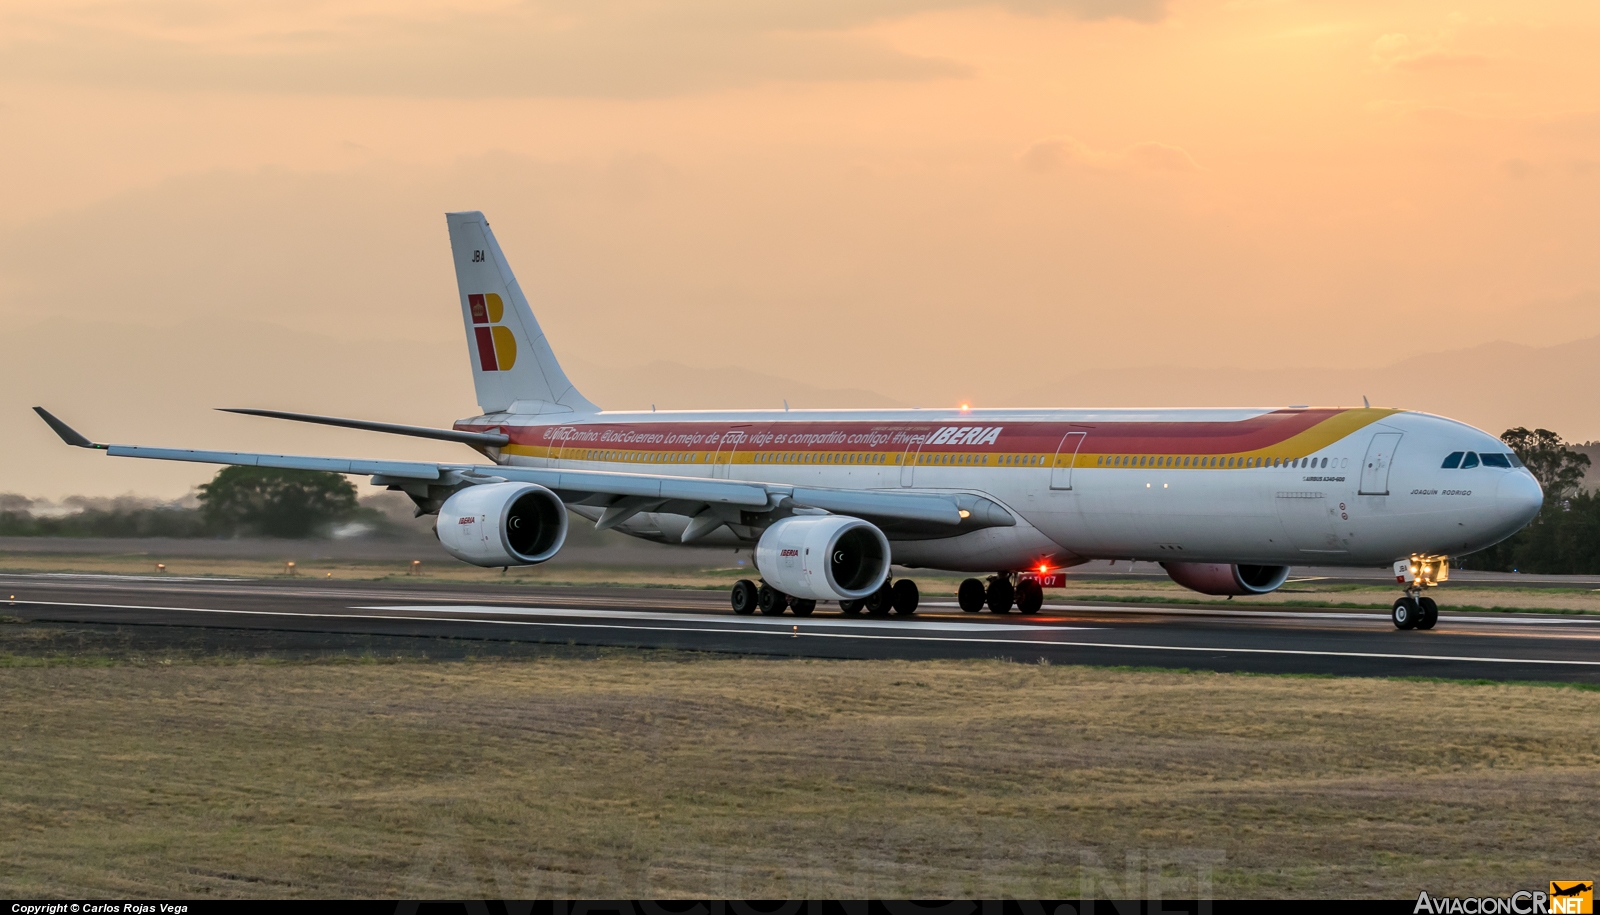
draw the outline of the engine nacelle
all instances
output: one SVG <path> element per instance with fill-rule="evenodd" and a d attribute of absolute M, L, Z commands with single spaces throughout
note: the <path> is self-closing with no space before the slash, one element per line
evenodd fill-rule
<path fill-rule="evenodd" d="M 449 554 L 471 564 L 488 567 L 537 564 L 552 558 L 562 546 L 568 531 L 568 517 L 563 503 L 551 490 L 534 484 L 506 482 L 472 486 L 451 495 L 441 507 L 434 527 L 440 543 Z"/>
<path fill-rule="evenodd" d="M 859 600 L 875 592 L 887 578 L 890 570 L 890 547 L 886 537 L 876 526 L 860 519 L 837 515 L 787 517 L 769 526 L 758 541 L 755 551 L 755 564 L 767 584 L 780 592 L 803 599 L 824 600 Z"/>
<path fill-rule="evenodd" d="M 1251 595 L 1271 592 L 1284 584 L 1290 573 L 1290 567 L 1283 566 L 1213 563 L 1166 562 L 1161 564 L 1172 580 L 1184 587 L 1204 594 L 1215 595 Z"/>

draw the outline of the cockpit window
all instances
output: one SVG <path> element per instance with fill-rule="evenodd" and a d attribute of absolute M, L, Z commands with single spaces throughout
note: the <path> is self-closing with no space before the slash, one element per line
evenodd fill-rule
<path fill-rule="evenodd" d="M 1440 469 L 1456 469 L 1460 467 L 1464 452 L 1457 451 L 1450 454 L 1445 458 Z"/>
<path fill-rule="evenodd" d="M 1511 466 L 1506 454 L 1484 453 L 1481 456 L 1482 464 L 1487 467 L 1495 467 L 1509 469 Z"/>
<path fill-rule="evenodd" d="M 1465 457 L 1464 461 L 1462 462 L 1461 469 L 1471 469 L 1479 466 L 1479 456 L 1474 452 L 1468 452 Z"/>
<path fill-rule="evenodd" d="M 1524 464 L 1515 453 L 1507 454 L 1510 464 L 1515 468 L 1523 468 Z"/>

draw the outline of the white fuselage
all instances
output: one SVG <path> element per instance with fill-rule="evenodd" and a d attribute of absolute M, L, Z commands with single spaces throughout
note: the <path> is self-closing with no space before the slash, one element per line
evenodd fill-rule
<path fill-rule="evenodd" d="M 1377 565 L 1414 554 L 1459 555 L 1492 545 L 1524 526 L 1538 510 L 1543 495 L 1532 475 L 1517 465 L 1443 468 L 1452 452 L 1510 455 L 1498 439 L 1467 425 L 1428 414 L 1382 410 L 952 410 L 621 413 L 480 416 L 456 423 L 458 429 L 499 430 L 511 436 L 513 444 L 487 453 L 500 464 L 715 478 L 842 489 L 905 489 L 977 493 L 1011 509 L 1019 523 L 952 536 L 889 536 L 897 564 L 968 571 L 995 571 L 1067 565 L 1092 559 L 1278 564 Z M 647 511 L 618 528 L 635 535 L 674 543 L 689 519 Z M 749 541 L 736 526 L 718 531 L 716 543 Z"/>

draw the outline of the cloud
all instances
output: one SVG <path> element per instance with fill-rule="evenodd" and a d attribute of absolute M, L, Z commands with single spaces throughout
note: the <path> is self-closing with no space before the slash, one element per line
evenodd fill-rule
<path fill-rule="evenodd" d="M 1404 33 L 1389 33 L 1381 36 L 1372 43 L 1370 51 L 1373 62 L 1386 69 L 1412 71 L 1436 70 L 1483 66 L 1492 62 L 1490 55 L 1446 48 L 1440 39 L 1414 39 Z"/>
<path fill-rule="evenodd" d="M 136 4 L 112 15 L 97 7 L 59 12 L 52 8 L 0 18 L 0 32 L 14 37 L 0 46 L 0 79 L 143 87 L 160 90 L 416 97 L 654 97 L 697 93 L 773 81 L 921 80 L 965 77 L 970 70 L 959 62 L 905 53 L 859 31 L 878 22 L 985 5 L 977 0 L 829 0 L 756 3 L 726 0 L 657 4 L 633 0 L 532 0 L 517 5 L 464 12 L 454 8 L 378 14 L 316 2 L 297 12 L 295 28 L 242 8 L 192 21 L 174 13 L 172 4 Z M 1164 16 L 1166 0 L 1011 0 L 1000 7 L 1019 14 L 1155 21 Z"/>
<path fill-rule="evenodd" d="M 1178 146 L 1155 142 L 1136 143 L 1120 151 L 1098 150 L 1072 137 L 1045 139 L 1034 143 L 1020 155 L 1019 160 L 1024 169 L 1039 174 L 1047 174 L 1075 167 L 1107 171 L 1146 171 L 1176 173 L 1198 172 L 1204 170 L 1187 151 Z"/>
<path fill-rule="evenodd" d="M 1147 169 L 1175 172 L 1191 172 L 1203 170 L 1186 151 L 1178 146 L 1153 142 L 1142 142 L 1129 147 L 1124 153 L 1125 160 Z"/>

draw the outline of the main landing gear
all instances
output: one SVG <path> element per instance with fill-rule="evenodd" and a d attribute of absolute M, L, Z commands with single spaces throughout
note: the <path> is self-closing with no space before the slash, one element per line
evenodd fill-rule
<path fill-rule="evenodd" d="M 958 604 L 964 612 L 974 613 L 979 612 L 987 605 L 993 614 L 1009 614 L 1014 604 L 1019 613 L 1026 615 L 1036 614 L 1041 608 L 1043 601 L 1043 587 L 1033 579 L 1024 579 L 1014 584 L 1012 573 L 1002 573 L 991 577 L 986 587 L 983 581 L 973 578 L 965 579 L 958 588 Z"/>
<path fill-rule="evenodd" d="M 763 615 L 774 616 L 782 615 L 786 609 L 796 616 L 805 617 L 813 614 L 817 601 L 799 598 L 784 594 L 764 583 L 758 584 L 749 580 L 739 580 L 733 587 L 730 597 L 734 612 L 741 615 L 753 615 L 758 609 Z M 841 610 L 848 616 L 858 616 L 863 610 L 875 617 L 886 617 L 891 613 L 908 616 L 916 612 L 920 597 L 918 588 L 912 580 L 902 579 L 891 583 L 887 580 L 880 589 L 864 599 L 840 601 Z"/>
<path fill-rule="evenodd" d="M 1422 596 L 1423 590 L 1448 580 L 1449 564 L 1448 557 L 1414 555 L 1409 559 L 1395 562 L 1394 572 L 1398 582 L 1405 586 L 1406 595 L 1394 602 L 1390 617 L 1396 628 L 1402 630 L 1420 629 L 1429 631 L 1437 624 L 1439 612 L 1436 602 L 1430 598 Z"/>

